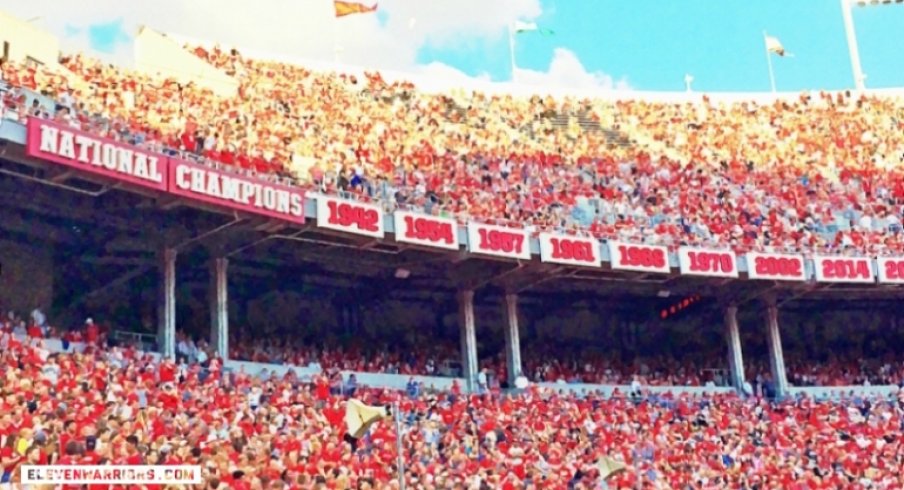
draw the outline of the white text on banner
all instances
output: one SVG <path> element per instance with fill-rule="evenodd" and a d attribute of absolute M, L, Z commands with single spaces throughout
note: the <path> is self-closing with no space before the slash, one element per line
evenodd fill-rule
<path fill-rule="evenodd" d="M 317 194 L 316 198 L 317 206 L 317 223 L 318 227 L 379 238 L 383 238 L 384 234 L 383 223 L 383 210 L 378 206 L 372 204 L 335 198 Z"/>
<path fill-rule="evenodd" d="M 872 270 L 870 258 L 862 257 L 820 256 L 814 256 L 815 275 L 817 282 L 836 283 L 872 283 L 876 281 Z"/>
<path fill-rule="evenodd" d="M 457 224 L 454 219 L 438 217 L 403 211 L 396 211 L 393 216 L 396 241 L 413 244 L 454 250 L 458 250 Z"/>
<path fill-rule="evenodd" d="M 643 245 L 612 241 L 608 241 L 607 245 L 609 250 L 612 269 L 617 270 L 666 273 L 670 272 L 668 249 L 662 246 Z"/>
<path fill-rule="evenodd" d="M 558 235 L 547 233 L 540 233 L 539 238 L 541 261 L 571 265 L 599 267 L 601 262 L 599 242 L 593 238 Z"/>
<path fill-rule="evenodd" d="M 751 253 L 746 253 L 746 259 L 749 279 L 762 279 L 786 281 L 806 281 L 806 274 L 803 256 L 791 254 Z"/>
<path fill-rule="evenodd" d="M 878 265 L 878 275 L 880 283 L 895 284 L 904 284 L 904 257 L 880 257 L 877 259 Z"/>
<path fill-rule="evenodd" d="M 468 248 L 469 252 L 515 259 L 531 260 L 531 255 L 529 245 L 529 233 L 525 230 L 470 222 L 467 226 L 468 240 Z"/>
<path fill-rule="evenodd" d="M 733 251 L 720 250 L 686 247 L 679 247 L 678 254 L 681 273 L 685 275 L 735 278 L 739 277 L 736 256 Z"/>

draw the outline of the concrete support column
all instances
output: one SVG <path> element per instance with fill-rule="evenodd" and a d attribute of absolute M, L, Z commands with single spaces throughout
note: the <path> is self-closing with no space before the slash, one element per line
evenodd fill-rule
<path fill-rule="evenodd" d="M 505 335 L 507 379 L 509 388 L 514 387 L 516 378 L 522 375 L 519 325 L 518 310 L 518 295 L 514 293 L 505 294 L 505 317 L 506 321 L 505 330 Z"/>
<path fill-rule="evenodd" d="M 786 375 L 780 331 L 778 320 L 778 307 L 774 304 L 767 304 L 766 317 L 766 332 L 769 351 L 771 372 L 776 391 L 777 397 L 783 397 L 787 394 L 788 384 Z"/>
<path fill-rule="evenodd" d="M 463 290 L 458 293 L 459 311 L 459 323 L 461 343 L 463 375 L 465 379 L 465 389 L 471 392 L 477 389 L 478 362 L 477 357 L 476 332 L 474 309 L 474 290 Z"/>
<path fill-rule="evenodd" d="M 733 305 L 726 308 L 725 313 L 725 333 L 728 349 L 728 357 L 730 369 L 730 377 L 731 385 L 741 393 L 745 382 L 745 372 L 737 316 L 737 307 Z"/>
<path fill-rule="evenodd" d="M 211 326 L 210 339 L 215 353 L 224 361 L 228 359 L 229 326 L 228 311 L 228 258 L 214 258 L 211 262 L 210 312 L 211 316 Z"/>
<path fill-rule="evenodd" d="M 162 356 L 175 359 L 176 315 L 176 305 L 175 292 L 177 251 L 172 248 L 164 247 L 159 253 L 159 269 L 160 281 L 158 289 L 159 294 L 158 305 L 158 347 Z"/>

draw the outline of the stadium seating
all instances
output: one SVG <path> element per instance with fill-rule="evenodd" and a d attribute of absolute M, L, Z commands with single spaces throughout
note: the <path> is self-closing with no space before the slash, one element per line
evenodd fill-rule
<path fill-rule="evenodd" d="M 556 382 L 613 385 L 630 385 L 636 378 L 643 386 L 701 386 L 711 383 L 716 386 L 724 386 L 728 382 L 722 354 L 719 349 L 677 360 L 664 356 L 652 356 L 632 362 L 622 362 L 619 358 L 593 354 L 574 355 L 571 348 L 528 349 L 522 351 L 523 368 L 527 379 L 536 382 Z M 456 371 L 446 371 L 444 366 L 457 365 L 460 355 L 457 344 L 451 343 L 438 345 L 429 350 L 418 346 L 401 349 L 384 346 L 372 351 L 365 351 L 359 348 L 339 345 L 328 347 L 306 345 L 300 342 L 280 343 L 270 340 L 231 342 L 230 359 L 297 366 L 317 365 L 326 372 L 345 371 L 430 376 L 452 376 Z M 904 360 L 898 353 L 892 352 L 865 360 L 854 355 L 838 356 L 822 361 L 818 360 L 807 361 L 805 357 L 789 352 L 786 357 L 796 361 L 788 363 L 788 377 L 791 385 L 800 387 L 835 386 L 901 385 L 904 381 Z M 479 365 L 488 371 L 497 382 L 504 382 L 505 360 L 503 355 L 482 359 Z M 747 380 L 767 377 L 768 367 L 749 362 Z M 822 345 L 823 352 L 830 350 Z"/>
<path fill-rule="evenodd" d="M 683 243 L 752 250 L 885 254 L 904 252 L 901 221 L 904 210 L 904 105 L 897 97 L 822 93 L 766 104 L 749 102 L 677 104 L 638 99 L 625 101 L 522 98 L 476 93 L 429 94 L 404 81 L 387 83 L 375 72 L 363 78 L 244 58 L 239 53 L 193 47 L 192 52 L 241 81 L 239 97 L 228 99 L 198 88 L 152 77 L 77 55 L 63 60 L 65 68 L 85 83 L 70 87 L 70 75 L 3 63 L 2 117 L 20 119 L 40 115 L 138 145 L 328 192 L 467 219 L 677 246 Z M 653 396 L 641 387 L 660 384 L 700 385 L 711 381 L 698 364 L 651 360 L 642 367 L 603 358 L 569 358 L 551 349 L 525 355 L 525 369 L 533 381 L 638 382 L 641 392 L 602 398 L 559 395 L 535 386 L 518 395 L 402 392 L 356 388 L 355 396 L 371 404 L 400 403 L 408 488 L 441 489 L 597 488 L 595 463 L 605 456 L 624 461 L 631 469 L 610 479 L 608 488 L 659 488 L 904 489 L 903 399 L 789 400 L 774 403 L 758 396 Z M 131 347 L 107 348 L 98 333 L 67 333 L 64 342 L 88 341 L 83 353 L 52 353 L 41 339 L 61 334 L 10 318 L 2 323 L 0 362 L 3 366 L 0 464 L 12 477 L 23 462 L 138 464 L 202 464 L 210 488 L 301 489 L 395 488 L 396 428 L 380 423 L 356 453 L 342 440 L 345 389 L 336 389 L 336 369 L 425 374 L 456 355 L 454 346 L 413 353 L 301 348 L 295 344 L 234 343 L 234 358 L 292 364 L 319 363 L 329 375 L 304 381 L 291 375 L 261 379 L 222 369 L 219 359 L 183 338 L 178 350 L 190 363 L 161 362 Z M 788 361 L 789 380 L 800 386 L 901 382 L 902 360 L 893 353 L 876 365 L 841 356 L 818 363 Z M 503 361 L 484 359 L 484 368 L 502 373 Z M 749 380 L 768 370 L 751 362 Z"/>
<path fill-rule="evenodd" d="M 68 77 L 6 64 L 3 77 L 11 83 L 50 95 L 61 103 L 57 118 L 121 139 L 178 152 L 224 166 L 293 180 L 319 190 L 381 201 L 388 207 L 415 207 L 429 212 L 541 230 L 556 230 L 651 243 L 709 245 L 747 250 L 822 252 L 883 255 L 902 252 L 904 103 L 892 96 L 817 93 L 770 104 L 701 102 L 681 104 L 638 100 L 579 100 L 536 97 L 528 99 L 478 93 L 427 94 L 404 82 L 387 83 L 375 72 L 364 78 L 245 58 L 235 51 L 192 49 L 197 54 L 241 81 L 239 97 L 223 98 L 189 84 L 184 85 L 107 65 L 78 54 L 63 60 L 66 67 L 85 81 L 90 90 L 69 89 Z M 7 98 L 7 104 L 20 103 L 19 111 L 27 114 L 29 101 Z"/>
<path fill-rule="evenodd" d="M 630 386 L 635 380 L 643 386 L 726 386 L 728 381 L 722 353 L 718 346 L 676 360 L 662 353 L 627 361 L 617 352 L 606 355 L 559 345 L 527 343 L 522 350 L 522 360 L 525 377 L 533 382 Z M 396 347 L 386 344 L 371 345 L 336 343 L 309 345 L 300 339 L 290 340 L 281 337 L 259 338 L 239 337 L 234 333 L 230 343 L 230 360 L 301 367 L 316 365 L 324 373 L 350 372 L 379 373 L 409 376 L 460 376 L 460 347 L 454 342 L 436 341 L 428 348 L 423 345 Z M 786 351 L 788 377 L 791 387 L 845 387 L 889 385 L 904 386 L 904 357 L 891 346 L 865 355 L 852 346 L 840 350 L 819 343 L 811 346 L 815 351 L 832 354 L 826 358 L 810 359 L 802 352 Z M 42 331 L 29 328 L 29 321 L 18 316 L 3 316 L 0 326 L 8 332 L 23 336 L 60 339 L 71 343 L 86 342 L 93 344 L 107 341 L 105 330 L 71 329 L 62 331 L 50 325 Z M 206 362 L 215 355 L 211 345 L 180 334 L 177 340 L 177 356 L 191 362 Z M 498 388 L 504 383 L 505 359 L 502 353 L 480 360 L 480 368 L 487 370 L 489 387 Z M 755 359 L 746 359 L 746 378 L 756 387 L 768 382 L 770 377 L 768 365 Z M 120 345 L 138 347 L 128 342 L 119 341 Z"/>
<path fill-rule="evenodd" d="M 301 342 L 283 342 L 272 340 L 245 339 L 231 342 L 230 359 L 298 366 L 318 365 L 325 371 L 351 371 L 408 375 L 447 376 L 459 373 L 445 370 L 447 366 L 457 365 L 460 358 L 459 347 L 454 342 L 438 343 L 429 350 L 420 345 L 401 348 L 386 345 L 366 351 L 358 347 L 337 345 L 328 347 L 307 345 Z M 539 382 L 560 382 L 620 385 L 629 385 L 636 376 L 640 376 L 644 385 L 699 386 L 713 379 L 702 372 L 701 367 L 707 365 L 702 361 L 691 366 L 673 361 L 665 361 L 658 357 L 635 363 L 623 363 L 598 355 L 573 356 L 569 354 L 569 349 L 523 349 L 524 369 L 529 380 Z M 480 363 L 498 382 L 505 370 L 504 355 L 483 359 Z M 708 358 L 721 360 L 717 354 Z"/>
<path fill-rule="evenodd" d="M 409 488 L 459 489 L 474 488 L 596 488 L 596 462 L 605 456 L 624 461 L 630 469 L 609 479 L 609 488 L 636 488 L 636 478 L 642 478 L 645 488 L 846 488 L 897 489 L 904 485 L 901 456 L 901 417 L 904 401 L 852 399 L 823 403 L 803 399 L 774 404 L 760 398 L 667 396 L 565 398 L 534 387 L 519 395 L 466 396 L 453 392 L 412 394 L 360 388 L 354 395 L 371 404 L 400 403 L 406 471 Z M 341 489 L 360 488 L 395 489 L 396 435 L 393 423 L 379 423 L 355 454 L 342 439 L 344 396 L 331 390 L 327 379 L 300 380 L 291 375 L 258 380 L 240 372 L 223 372 L 215 358 L 202 365 L 165 362 L 130 348 L 89 347 L 83 354 L 51 352 L 39 340 L 10 334 L 11 322 L 5 322 L 0 335 L 4 415 L 0 419 L 3 467 L 8 473 L 27 461 L 66 464 L 200 464 L 208 482 L 219 482 L 219 488 Z"/>

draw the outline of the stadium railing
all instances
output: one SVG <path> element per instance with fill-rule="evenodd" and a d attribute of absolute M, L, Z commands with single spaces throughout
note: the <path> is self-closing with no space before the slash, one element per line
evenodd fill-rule
<path fill-rule="evenodd" d="M 629 385 L 605 385 L 582 383 L 535 383 L 541 387 L 565 395 L 581 396 L 594 395 L 609 397 L 618 394 L 624 395 L 630 393 L 633 388 Z M 669 393 L 677 395 L 685 394 L 694 396 L 707 395 L 725 395 L 735 393 L 735 389 L 730 387 L 702 386 L 643 386 L 642 391 L 656 395 Z"/>
<path fill-rule="evenodd" d="M 866 398 L 891 398 L 895 397 L 901 388 L 894 385 L 878 385 L 876 386 L 847 386 L 803 387 L 789 387 L 788 392 L 789 396 L 794 397 L 805 397 L 817 400 L 828 400 L 849 399 L 857 397 Z"/>
<path fill-rule="evenodd" d="M 111 339 L 116 341 L 121 345 L 132 345 L 137 347 L 141 350 L 146 351 L 153 350 L 157 345 L 157 336 L 152 334 L 132 332 L 128 331 L 116 330 L 111 333 Z"/>

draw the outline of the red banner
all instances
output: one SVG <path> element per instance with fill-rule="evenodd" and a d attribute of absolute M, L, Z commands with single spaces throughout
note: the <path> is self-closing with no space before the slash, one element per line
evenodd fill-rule
<path fill-rule="evenodd" d="M 61 124 L 37 118 L 29 118 L 27 126 L 26 151 L 27 155 L 56 163 L 87 172 L 140 186 L 162 191 L 167 189 L 167 158 L 141 149 L 105 138 L 101 138 Z"/>
<path fill-rule="evenodd" d="M 453 250 L 458 250 L 457 222 L 453 219 L 426 215 L 397 210 L 393 215 L 395 236 L 396 241 L 431 247 L 443 248 Z"/>
<path fill-rule="evenodd" d="M 207 167 L 181 160 L 171 159 L 169 171 L 169 191 L 174 194 L 213 204 L 246 212 L 304 224 L 304 191 L 298 188 L 271 183 L 261 180 Z"/>
<path fill-rule="evenodd" d="M 514 259 L 531 260 L 531 254 L 529 243 L 529 235 L 526 230 L 490 225 L 474 223 L 467 224 L 469 252 Z"/>
<path fill-rule="evenodd" d="M 612 269 L 632 271 L 666 273 L 670 273 L 668 249 L 662 246 L 641 245 L 612 241 L 607 241 Z"/>
<path fill-rule="evenodd" d="M 680 247 L 678 251 L 678 255 L 681 273 L 685 275 L 690 275 L 716 277 L 738 278 L 738 273 L 736 254 L 732 251 L 709 249 L 686 247 Z"/>
<path fill-rule="evenodd" d="M 746 258 L 749 279 L 762 279 L 788 281 L 806 281 L 806 274 L 803 257 L 799 255 L 785 254 L 755 253 L 747 253 Z"/>
<path fill-rule="evenodd" d="M 875 278 L 871 265 L 871 259 L 864 257 L 845 257 L 823 256 L 813 256 L 816 280 L 819 282 L 836 283 L 871 283 L 875 282 Z"/>
<path fill-rule="evenodd" d="M 372 204 L 336 198 L 319 194 L 316 199 L 317 203 L 317 225 L 322 228 L 379 238 L 383 238 L 384 234 L 383 223 L 383 211 L 381 207 Z"/>
<path fill-rule="evenodd" d="M 570 265 L 600 267 L 601 261 L 599 243 L 596 239 L 591 238 L 541 233 L 539 239 L 541 261 Z"/>
<path fill-rule="evenodd" d="M 904 284 L 904 258 L 898 257 L 880 257 L 877 259 L 878 265 L 878 277 L 880 283 L 899 284 Z"/>

